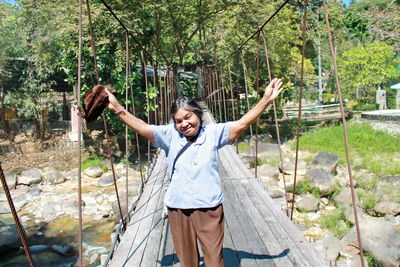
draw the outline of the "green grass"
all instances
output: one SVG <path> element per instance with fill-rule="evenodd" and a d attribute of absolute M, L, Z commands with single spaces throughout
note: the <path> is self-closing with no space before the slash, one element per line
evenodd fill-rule
<path fill-rule="evenodd" d="M 368 123 L 350 123 L 347 124 L 347 133 L 351 160 L 353 164 L 357 162 L 354 168 L 359 169 L 366 169 L 370 172 L 374 173 L 400 175 L 400 164 L 399 160 L 393 160 L 399 157 L 396 157 L 400 150 L 400 137 L 391 135 L 383 131 L 374 130 Z M 346 158 L 342 125 L 323 128 L 301 135 L 299 146 L 301 150 L 307 150 L 314 153 L 321 151 L 329 152 L 337 154 L 340 159 L 339 164 L 345 164 Z M 292 148 L 295 149 L 295 142 L 292 142 Z M 355 159 L 361 159 L 356 161 Z"/>
<path fill-rule="evenodd" d="M 82 159 L 82 163 L 81 167 L 82 171 L 92 166 L 98 166 L 102 168 L 104 172 L 108 170 L 107 166 L 103 163 L 104 159 L 95 154 L 91 154 L 90 156 L 87 156 Z"/>
<path fill-rule="evenodd" d="M 327 229 L 336 237 L 340 239 L 341 238 L 350 230 L 351 225 L 348 222 L 347 223 L 343 214 L 343 210 L 344 209 L 340 208 L 333 212 L 329 214 L 328 214 L 321 218 L 320 224 L 323 229 Z"/>
<path fill-rule="evenodd" d="M 250 144 L 249 144 L 246 142 L 240 142 L 239 141 L 238 146 L 239 153 L 242 153 L 247 150 L 251 147 Z"/>

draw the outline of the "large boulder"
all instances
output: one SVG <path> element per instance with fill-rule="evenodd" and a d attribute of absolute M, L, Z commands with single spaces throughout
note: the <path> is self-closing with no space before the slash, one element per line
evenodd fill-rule
<path fill-rule="evenodd" d="M 375 205 L 374 210 L 377 214 L 381 215 L 385 216 L 383 215 L 389 214 L 396 215 L 400 214 L 400 203 L 392 202 L 379 202 L 379 203 Z"/>
<path fill-rule="evenodd" d="M 45 167 L 42 172 L 42 179 L 44 183 L 49 184 L 58 184 L 63 183 L 66 179 L 62 174 L 62 173 L 56 170 L 52 167 Z"/>
<path fill-rule="evenodd" d="M 290 175 L 294 174 L 295 170 L 295 158 L 291 157 L 284 157 L 283 160 L 283 165 L 282 167 L 280 163 L 279 165 L 281 169 L 281 172 L 283 172 Z M 297 175 L 305 175 L 307 170 L 307 164 L 304 160 L 300 159 L 298 159 L 297 166 Z"/>
<path fill-rule="evenodd" d="M 319 206 L 319 200 L 310 195 L 311 196 L 306 196 L 304 197 L 296 203 L 297 205 L 297 209 L 302 212 L 310 212 L 317 211 Z"/>
<path fill-rule="evenodd" d="M 389 202 L 394 201 L 399 198 L 400 186 L 400 176 L 390 175 L 386 175 L 388 176 L 384 176 L 380 179 L 379 180 L 374 192 L 375 196 L 379 201 L 384 202 Z"/>
<path fill-rule="evenodd" d="M 337 258 L 341 249 L 341 244 L 340 240 L 330 234 L 327 234 L 324 238 L 319 241 L 321 244 L 320 252 L 324 258 L 330 261 L 336 261 Z"/>
<path fill-rule="evenodd" d="M 319 152 L 315 157 L 311 163 L 310 168 L 310 169 L 319 168 L 324 169 L 333 174 L 337 173 L 336 172 L 336 169 L 339 162 L 339 157 L 335 154 L 327 152 Z"/>
<path fill-rule="evenodd" d="M 101 167 L 97 166 L 92 166 L 85 169 L 84 174 L 85 174 L 90 177 L 95 178 L 101 177 L 103 175 L 103 171 Z"/>
<path fill-rule="evenodd" d="M 340 204 L 352 205 L 352 200 L 351 189 L 349 188 L 343 188 L 340 193 L 334 197 L 335 203 L 336 201 L 339 205 Z M 355 194 L 355 198 L 356 202 L 358 202 L 358 198 L 356 192 Z"/>
<path fill-rule="evenodd" d="M 27 204 L 27 200 L 25 195 L 21 195 L 19 196 L 13 197 L 13 203 L 16 211 L 19 212 L 22 208 L 24 206 Z M 0 202 L 0 214 L 4 214 L 11 213 L 11 210 L 9 205 L 8 202 Z"/>
<path fill-rule="evenodd" d="M 19 237 L 17 229 L 15 225 L 16 224 L 8 224 L 1 223 L 0 226 L 0 237 L 1 235 L 0 242 L 0 254 L 5 254 L 13 250 L 14 249 L 18 249 L 19 245 Z"/>
<path fill-rule="evenodd" d="M 336 187 L 335 180 L 331 173 L 330 173 L 324 169 L 318 168 L 314 169 L 309 169 L 305 175 L 306 180 L 307 179 L 312 187 L 317 187 L 320 191 L 323 197 L 334 191 L 335 187 Z"/>
<path fill-rule="evenodd" d="M 266 143 L 258 143 L 258 157 L 262 157 L 267 159 L 268 160 L 274 160 L 280 157 L 279 146 L 278 144 Z M 255 152 L 255 145 L 247 150 L 240 154 L 244 157 L 253 159 Z"/>
<path fill-rule="evenodd" d="M 23 184 L 27 185 L 38 184 L 42 181 L 42 177 L 40 169 L 36 168 L 34 168 L 27 170 L 23 171 L 19 177 L 18 178 L 18 184 Z"/>
<path fill-rule="evenodd" d="M 363 249 L 372 255 L 377 261 L 379 266 L 391 267 L 400 266 L 400 230 L 398 229 L 392 224 L 384 220 L 373 218 L 365 218 L 360 225 L 361 238 L 363 247 Z M 350 245 L 358 247 L 357 237 L 355 227 L 354 227 L 341 239 L 342 245 Z"/>
<path fill-rule="evenodd" d="M 8 188 L 12 189 L 16 187 L 17 181 L 17 177 L 16 173 L 8 171 L 5 171 L 4 173 L 4 177 L 5 176 L 8 187 Z"/>
<path fill-rule="evenodd" d="M 258 166 L 257 171 L 257 176 L 260 177 L 268 177 L 274 179 L 278 179 L 279 175 L 279 170 L 278 168 L 273 166 L 269 164 L 263 164 L 265 165 Z"/>
<path fill-rule="evenodd" d="M 107 173 L 102 176 L 102 177 L 97 180 L 97 186 L 101 186 L 102 187 L 113 185 L 114 181 L 113 174 L 111 173 Z M 118 179 L 118 176 L 115 178 Z"/>

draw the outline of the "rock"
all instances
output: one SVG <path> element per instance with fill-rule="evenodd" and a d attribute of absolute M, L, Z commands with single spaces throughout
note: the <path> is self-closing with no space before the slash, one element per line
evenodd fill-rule
<path fill-rule="evenodd" d="M 317 187 L 320 191 L 323 197 L 334 191 L 335 187 L 336 187 L 334 178 L 330 173 L 323 169 L 319 168 L 315 169 L 310 169 L 305 175 L 305 177 L 309 182 L 312 187 Z"/>
<path fill-rule="evenodd" d="M 0 225 L 0 237 L 1 235 L 0 242 L 0 254 L 4 254 L 14 249 L 18 249 L 19 245 L 19 238 L 18 231 L 15 225 L 16 224 L 10 224 L 6 225 L 2 224 L 4 225 Z"/>
<path fill-rule="evenodd" d="M 274 179 L 278 179 L 279 175 L 279 170 L 278 168 L 273 166 L 269 164 L 265 164 L 258 167 L 257 170 L 258 177 L 269 177 Z"/>
<path fill-rule="evenodd" d="M 13 197 L 13 203 L 16 211 L 19 212 L 27 203 L 26 196 L 22 195 L 19 196 Z M 11 213 L 11 210 L 9 205 L 8 202 L 4 202 L 0 204 L 0 214 L 4 214 Z"/>
<path fill-rule="evenodd" d="M 18 178 L 18 184 L 23 184 L 27 185 L 38 184 L 42 181 L 41 171 L 37 168 L 33 168 L 22 172 L 20 176 Z"/>
<path fill-rule="evenodd" d="M 279 148 L 278 144 L 264 143 L 259 143 L 258 146 L 258 157 L 262 157 L 265 158 L 270 161 L 274 161 L 276 159 L 280 157 Z M 240 154 L 244 157 L 253 159 L 255 152 L 255 145 L 247 150 Z"/>
<path fill-rule="evenodd" d="M 68 245 L 64 246 L 58 245 L 52 245 L 51 248 L 53 251 L 63 256 L 68 256 L 72 250 L 72 247 Z"/>
<path fill-rule="evenodd" d="M 84 172 L 84 174 L 85 174 L 90 177 L 95 178 L 97 178 L 103 175 L 103 171 L 101 167 L 97 166 L 90 166 L 92 167 L 88 167 Z"/>
<path fill-rule="evenodd" d="M 351 206 L 347 206 L 345 210 L 344 211 L 344 215 L 346 220 L 352 222 L 354 224 L 355 222 L 354 209 L 352 205 Z M 363 218 L 363 212 L 361 208 L 357 207 L 356 207 L 358 219 L 358 220 L 360 223 Z"/>
<path fill-rule="evenodd" d="M 320 204 L 321 203 L 326 206 L 327 205 L 329 204 L 329 199 L 325 198 L 321 198 L 320 200 Z"/>
<path fill-rule="evenodd" d="M 324 231 L 317 227 L 313 226 L 314 227 L 310 227 L 307 231 L 303 232 L 304 235 L 310 237 L 316 238 L 320 238 L 324 236 Z"/>
<path fill-rule="evenodd" d="M 4 175 L 9 189 L 12 189 L 16 187 L 17 181 L 17 176 L 14 172 L 6 171 L 5 170 Z"/>
<path fill-rule="evenodd" d="M 66 179 L 60 172 L 56 170 L 52 167 L 47 167 L 43 169 L 42 174 L 42 181 L 46 184 L 58 184 L 63 183 Z"/>
<path fill-rule="evenodd" d="M 280 170 L 286 174 L 290 174 L 288 175 L 294 174 L 295 166 L 295 158 L 289 157 L 284 157 L 283 160 L 283 169 Z M 298 159 L 297 168 L 297 175 L 305 175 L 307 170 L 307 164 L 304 160 L 300 159 Z"/>
<path fill-rule="evenodd" d="M 39 253 L 47 250 L 51 247 L 47 245 L 31 245 L 33 246 L 29 246 L 29 250 L 33 253 Z"/>
<path fill-rule="evenodd" d="M 340 240 L 330 234 L 327 234 L 322 240 L 323 249 L 322 256 L 326 259 L 330 261 L 336 261 L 337 258 L 341 249 L 341 244 Z"/>
<path fill-rule="evenodd" d="M 312 196 L 306 196 L 296 203 L 297 205 L 297 209 L 302 212 L 310 212 L 317 211 L 318 209 L 319 204 L 319 200 L 315 198 Z"/>
<path fill-rule="evenodd" d="M 30 198 L 35 199 L 36 199 L 40 197 L 42 193 L 42 189 L 38 188 L 40 187 L 34 186 L 36 187 L 32 187 L 32 188 L 29 192 L 29 194 Z"/>
<path fill-rule="evenodd" d="M 385 175 L 387 176 L 383 176 L 380 180 L 382 182 L 391 184 L 397 186 L 395 185 L 400 185 L 400 176 L 394 175 Z"/>
<path fill-rule="evenodd" d="M 315 157 L 313 161 L 311 162 L 310 169 L 314 169 L 318 168 L 323 169 L 327 171 L 332 174 L 336 174 L 336 169 L 339 162 L 339 157 L 335 154 L 327 152 L 319 152 Z"/>
<path fill-rule="evenodd" d="M 375 205 L 374 210 L 377 213 L 381 215 L 392 214 L 392 215 L 396 215 L 400 214 L 400 203 L 392 202 L 379 202 L 379 203 Z"/>
<path fill-rule="evenodd" d="M 120 219 L 121 218 L 119 209 L 117 200 L 116 202 L 112 202 L 112 208 L 116 222 L 118 222 Z M 120 197 L 121 210 L 124 217 L 126 216 L 126 202 L 124 197 L 122 195 L 122 198 Z M 128 199 L 129 203 L 128 204 L 129 206 L 127 207 L 131 208 L 132 204 L 137 200 L 137 197 L 132 197 Z"/>
<path fill-rule="evenodd" d="M 364 218 L 360 226 L 361 237 L 364 250 L 371 254 L 376 260 L 379 266 L 399 266 L 400 262 L 400 241 L 400 230 L 398 229 L 392 224 L 384 220 L 375 218 Z M 341 239 L 342 245 L 353 245 L 358 247 L 358 245 L 355 227 L 354 227 Z"/>
<path fill-rule="evenodd" d="M 101 186 L 103 187 L 113 185 L 114 181 L 113 174 L 106 174 L 101 177 L 101 178 L 97 180 L 97 186 Z M 116 178 L 117 180 L 117 177 Z"/>
<path fill-rule="evenodd" d="M 77 168 L 72 170 L 71 170 L 63 173 L 63 177 L 64 176 L 66 180 L 76 180 L 78 177 L 78 170 Z"/>
<path fill-rule="evenodd" d="M 361 261 L 361 257 L 359 255 L 355 255 L 357 256 L 354 256 L 351 260 L 350 266 L 348 267 L 358 267 L 362 266 Z M 368 267 L 368 262 L 366 257 L 364 257 L 364 266 L 367 267 Z"/>
<path fill-rule="evenodd" d="M 268 190 L 267 192 L 269 196 L 273 199 L 278 198 L 280 198 L 284 197 L 284 192 L 279 190 Z"/>
<path fill-rule="evenodd" d="M 344 188 L 346 189 L 342 189 L 342 190 L 339 194 L 334 197 L 334 200 L 339 204 L 353 205 L 352 204 L 351 189 L 349 188 Z M 358 198 L 356 193 L 355 196 L 356 202 L 358 202 Z"/>

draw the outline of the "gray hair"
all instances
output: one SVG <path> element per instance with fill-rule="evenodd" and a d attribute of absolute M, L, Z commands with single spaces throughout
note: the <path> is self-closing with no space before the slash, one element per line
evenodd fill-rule
<path fill-rule="evenodd" d="M 203 113 L 202 108 L 198 102 L 185 96 L 180 96 L 182 97 L 177 98 L 175 102 L 172 104 L 171 109 L 171 117 L 175 124 L 175 117 L 174 117 L 177 111 L 181 108 L 191 111 L 198 117 L 200 121 L 200 125 L 202 125 L 202 119 Z"/>

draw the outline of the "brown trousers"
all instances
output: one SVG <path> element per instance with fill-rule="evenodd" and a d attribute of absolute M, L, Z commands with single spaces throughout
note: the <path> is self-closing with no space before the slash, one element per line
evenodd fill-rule
<path fill-rule="evenodd" d="M 223 254 L 224 220 L 223 206 L 222 204 L 212 208 L 190 209 L 180 209 L 168 208 L 168 217 L 170 224 L 171 233 L 173 238 L 174 247 L 179 259 L 182 267 L 199 267 L 199 252 L 197 242 L 198 239 L 204 256 L 205 267 L 224 267 Z"/>

